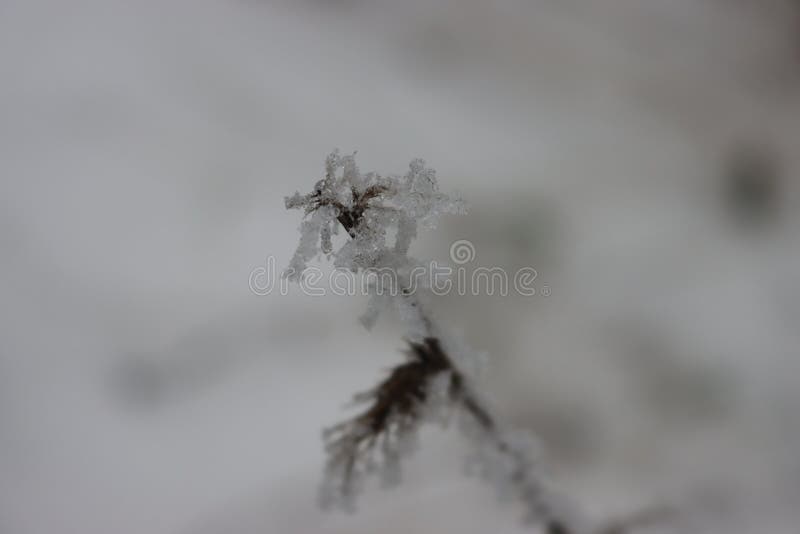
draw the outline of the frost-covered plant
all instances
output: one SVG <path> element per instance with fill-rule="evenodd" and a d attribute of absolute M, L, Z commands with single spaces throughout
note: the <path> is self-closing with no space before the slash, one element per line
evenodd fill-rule
<path fill-rule="evenodd" d="M 301 239 L 285 276 L 299 281 L 308 262 L 321 253 L 333 257 L 335 266 L 360 273 L 368 269 L 392 269 L 401 289 L 389 297 L 375 281 L 369 309 L 361 321 L 369 328 L 382 307 L 391 302 L 406 323 L 409 347 L 406 361 L 396 366 L 376 387 L 355 397 L 356 402 L 368 404 L 362 413 L 323 432 L 328 459 L 320 495 L 323 506 L 338 506 L 351 510 L 368 474 L 377 473 L 387 485 L 398 481 L 400 459 L 414 449 L 418 427 L 425 421 L 447 421 L 451 412 L 458 411 L 462 429 L 475 445 L 470 464 L 484 477 L 495 482 L 503 493 L 517 496 L 526 506 L 528 520 L 542 524 L 547 534 L 572 534 L 584 531 L 548 489 L 533 457 L 530 437 L 504 428 L 477 392 L 469 373 L 479 356 L 442 333 L 422 303 L 419 292 L 408 291 L 408 275 L 419 262 L 408 256 L 408 250 L 420 224 L 431 228 L 442 213 L 465 213 L 463 201 L 440 193 L 434 171 L 421 160 L 413 160 L 405 176 L 384 176 L 360 173 L 353 155 L 342 156 L 336 151 L 326 158 L 324 176 L 309 194 L 286 197 L 285 207 L 303 209 L 306 217 L 301 226 Z M 350 239 L 335 251 L 332 237 L 341 225 Z M 604 533 L 624 532 L 624 521 L 597 531 Z"/>

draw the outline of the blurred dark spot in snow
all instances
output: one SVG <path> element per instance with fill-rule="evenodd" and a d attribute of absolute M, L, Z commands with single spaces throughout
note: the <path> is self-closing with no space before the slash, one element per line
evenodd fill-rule
<path fill-rule="evenodd" d="M 143 355 L 132 354 L 125 356 L 113 370 L 112 383 L 113 392 L 126 407 L 142 410 L 152 410 L 162 406 L 168 391 L 164 373 L 155 362 Z"/>
<path fill-rule="evenodd" d="M 739 226 L 745 228 L 761 227 L 765 224 L 775 220 L 778 215 L 781 192 L 780 171 L 774 155 L 767 150 L 753 145 L 744 145 L 736 148 L 730 155 L 724 170 L 723 193 L 728 212 Z"/>

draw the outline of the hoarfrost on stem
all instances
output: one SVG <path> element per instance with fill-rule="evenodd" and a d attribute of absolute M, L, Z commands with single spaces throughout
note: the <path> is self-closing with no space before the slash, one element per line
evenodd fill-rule
<path fill-rule="evenodd" d="M 392 305 L 406 325 L 408 348 L 406 361 L 396 366 L 375 388 L 354 398 L 357 403 L 368 405 L 360 414 L 323 432 L 328 457 L 320 495 L 322 506 L 337 506 L 351 511 L 368 475 L 376 472 L 385 485 L 395 484 L 400 479 L 400 461 L 416 447 L 418 427 L 427 420 L 446 424 L 452 412 L 459 411 L 462 431 L 474 444 L 474 453 L 468 465 L 476 467 L 480 475 L 494 482 L 503 494 L 513 495 L 525 504 L 528 519 L 541 523 L 547 534 L 575 534 L 582 531 L 573 515 L 565 512 L 563 502 L 549 491 L 534 456 L 530 439 L 502 427 L 473 386 L 472 370 L 478 367 L 482 357 L 440 332 L 419 295 L 403 291 L 386 296 L 379 277 L 368 286 L 373 290 L 369 307 L 361 322 L 369 328 L 381 310 Z M 402 288 L 408 288 L 406 276 L 418 262 L 407 255 L 420 224 L 427 229 L 434 226 L 441 213 L 465 213 L 463 201 L 440 193 L 435 172 L 420 159 L 413 160 L 404 176 L 382 176 L 376 173 L 361 174 L 353 155 L 342 156 L 337 150 L 325 159 L 325 175 L 309 194 L 285 197 L 287 209 L 303 209 L 306 217 L 300 226 L 301 238 L 285 276 L 298 281 L 309 261 L 321 253 L 333 257 L 335 266 L 357 272 L 377 268 L 393 270 Z M 350 239 L 336 249 L 333 238 L 340 224 Z M 394 243 L 387 243 L 392 229 L 395 234 Z"/>

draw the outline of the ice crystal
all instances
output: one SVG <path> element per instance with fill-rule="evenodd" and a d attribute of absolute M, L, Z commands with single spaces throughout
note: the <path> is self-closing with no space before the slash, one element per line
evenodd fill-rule
<path fill-rule="evenodd" d="M 314 210 L 309 219 L 302 222 L 300 229 L 301 237 L 297 248 L 288 268 L 284 273 L 291 280 L 299 280 L 307 266 L 307 262 L 316 256 L 320 251 L 320 240 L 322 240 L 322 252 L 330 252 L 330 226 L 337 216 L 336 208 L 329 206 L 322 206 Z M 287 205 L 291 204 L 288 199 Z"/>
<path fill-rule="evenodd" d="M 312 192 L 305 195 L 298 193 L 284 199 L 287 209 L 303 209 L 310 218 L 301 224 L 301 240 L 287 273 L 290 278 L 298 279 L 309 260 L 320 253 L 333 254 L 336 267 L 356 271 L 376 266 L 401 268 L 413 262 L 407 255 L 410 244 L 417 234 L 418 222 L 429 228 L 444 213 L 464 213 L 464 205 L 462 201 L 439 192 L 435 171 L 425 166 L 425 162 L 420 159 L 413 160 L 405 176 L 382 176 L 376 173 L 361 174 L 355 160 L 355 155 L 341 156 L 336 150 L 326 158 L 324 177 L 317 182 Z M 331 237 L 336 222 L 342 225 L 352 239 L 335 251 Z M 386 242 L 390 228 L 396 232 L 392 247 Z"/>

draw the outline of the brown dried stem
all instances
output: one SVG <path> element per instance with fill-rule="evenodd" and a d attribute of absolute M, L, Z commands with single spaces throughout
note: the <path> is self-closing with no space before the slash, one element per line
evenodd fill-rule
<path fill-rule="evenodd" d="M 329 453 L 328 467 L 341 466 L 341 490 L 347 492 L 353 481 L 357 464 L 365 458 L 370 462 L 373 449 L 381 442 L 385 444 L 408 429 L 414 428 L 421 418 L 428 397 L 430 382 L 443 373 L 449 373 L 448 400 L 467 412 L 498 451 L 512 460 L 514 467 L 511 479 L 521 497 L 542 522 L 545 534 L 575 534 L 575 530 L 549 504 L 546 490 L 539 479 L 532 474 L 528 457 L 510 444 L 490 411 L 473 391 L 467 379 L 443 348 L 432 321 L 422 309 L 414 296 L 404 292 L 403 296 L 416 311 L 428 331 L 422 342 L 409 342 L 408 361 L 393 368 L 388 377 L 372 390 L 356 397 L 356 401 L 371 401 L 371 405 L 359 415 L 326 431 L 326 448 Z M 318 201 L 312 210 L 326 204 L 334 206 L 339 212 L 337 219 L 351 237 L 355 238 L 366 208 L 373 207 L 371 200 L 379 197 L 387 190 L 384 186 L 374 185 L 360 193 L 353 187 L 353 201 L 350 208 L 317 194 Z M 600 534 L 623 534 L 633 528 L 662 520 L 663 514 L 648 511 L 609 523 L 594 532 Z"/>

